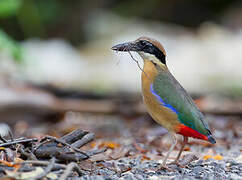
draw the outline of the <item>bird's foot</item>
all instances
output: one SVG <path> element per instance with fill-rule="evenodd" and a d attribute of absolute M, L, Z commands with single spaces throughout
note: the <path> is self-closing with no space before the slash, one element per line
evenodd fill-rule
<path fill-rule="evenodd" d="M 179 167 L 184 168 L 186 166 L 184 166 L 177 161 L 176 160 L 171 162 L 167 165 L 177 165 Z"/>
<path fill-rule="evenodd" d="M 170 168 L 165 165 L 164 166 L 163 164 L 159 166 L 157 170 L 166 170 L 170 172 L 173 172 L 174 170 Z"/>
<path fill-rule="evenodd" d="M 179 164 L 177 160 L 175 160 L 171 162 L 167 165 L 178 165 Z"/>

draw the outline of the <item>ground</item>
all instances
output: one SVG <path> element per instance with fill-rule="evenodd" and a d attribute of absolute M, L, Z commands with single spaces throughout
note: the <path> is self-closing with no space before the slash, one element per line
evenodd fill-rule
<path fill-rule="evenodd" d="M 180 166 L 174 165 L 167 165 L 172 171 L 158 169 L 172 142 L 168 132 L 161 126 L 153 121 L 143 108 L 137 108 L 143 103 L 139 100 L 133 104 L 129 102 L 110 99 L 102 100 L 97 100 L 97 97 L 91 97 L 93 102 L 87 100 L 75 99 L 63 99 L 58 101 L 54 99 L 44 106 L 30 105 L 23 107 L 15 106 L 14 113 L 10 113 L 13 109 L 9 108 L 5 109 L 5 116 L 12 119 L 17 118 L 15 122 L 10 122 L 15 138 L 23 137 L 30 138 L 36 138 L 34 147 L 38 146 L 40 140 L 48 135 L 58 138 L 77 129 L 85 130 L 96 135 L 92 141 L 81 147 L 82 151 L 87 152 L 105 149 L 107 151 L 96 154 L 85 160 L 78 159 L 76 162 L 81 173 L 77 174 L 75 170 L 69 171 L 70 180 L 78 177 L 84 180 L 121 179 L 171 179 L 242 179 L 242 128 L 242 122 L 237 110 L 230 113 L 227 107 L 227 111 L 210 109 L 208 104 L 204 103 L 208 109 L 201 106 L 209 123 L 217 143 L 214 145 L 204 141 L 190 138 L 181 157 Z M 18 150 L 22 147 L 27 152 L 26 145 L 20 147 L 18 143 L 16 146 L 7 146 L 1 149 L 1 158 L 2 168 L 1 175 L 7 175 L 11 177 L 16 177 L 15 171 L 21 172 L 28 171 L 33 173 L 37 173 L 37 167 L 41 167 L 43 172 L 45 166 L 16 166 L 12 163 L 29 161 L 30 156 L 26 156 Z M 60 177 L 68 168 L 71 163 L 69 160 L 61 162 L 56 155 L 57 159 L 56 163 L 62 163 L 62 168 L 54 168 L 51 172 L 53 177 Z M 182 141 L 182 137 L 178 135 L 179 142 L 170 156 L 168 163 L 175 159 Z M 39 156 L 34 150 L 29 148 L 28 151 L 34 152 L 38 161 L 43 160 L 48 163 L 51 158 Z M 55 143 L 56 147 L 61 149 L 60 144 L 65 148 L 74 150 L 61 143 Z M 68 111 L 69 106 L 74 107 L 75 111 Z M 12 157 L 8 155 L 12 153 Z M 43 107 L 48 108 L 43 110 Z"/>

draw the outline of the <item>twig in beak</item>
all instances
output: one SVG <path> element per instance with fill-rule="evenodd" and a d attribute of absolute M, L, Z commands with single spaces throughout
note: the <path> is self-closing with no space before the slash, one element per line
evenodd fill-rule
<path fill-rule="evenodd" d="M 135 60 L 135 62 L 140 70 L 144 73 L 147 78 L 150 79 L 146 73 L 146 71 L 145 73 L 139 64 L 138 60 L 136 60 L 133 56 L 130 51 L 127 51 L 131 57 L 134 62 Z"/>

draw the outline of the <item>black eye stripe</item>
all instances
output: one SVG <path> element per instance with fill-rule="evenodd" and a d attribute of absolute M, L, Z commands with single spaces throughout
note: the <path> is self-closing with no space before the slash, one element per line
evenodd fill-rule
<path fill-rule="evenodd" d="M 147 53 L 155 55 L 157 59 L 158 58 L 163 64 L 166 64 L 165 56 L 163 52 L 158 48 L 151 43 L 145 40 L 141 40 L 136 44 L 138 44 L 139 50 L 144 52 Z"/>
<path fill-rule="evenodd" d="M 156 67 L 157 65 L 158 64 L 152 61 L 152 62 Z"/>

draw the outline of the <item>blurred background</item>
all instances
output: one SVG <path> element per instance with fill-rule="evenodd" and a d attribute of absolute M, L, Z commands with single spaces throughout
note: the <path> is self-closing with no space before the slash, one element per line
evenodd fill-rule
<path fill-rule="evenodd" d="M 15 128 L 16 134 L 21 135 L 27 132 L 31 124 L 38 122 L 38 127 L 40 122 L 44 121 L 44 127 L 40 130 L 31 131 L 30 135 L 46 132 L 54 134 L 53 129 L 46 129 L 46 124 L 62 120 L 68 120 L 69 126 L 59 124 L 60 130 L 77 127 L 78 119 L 88 123 L 87 119 L 107 119 L 106 115 L 110 115 L 109 119 L 124 119 L 143 117 L 145 113 L 140 91 L 140 71 L 136 64 L 127 53 L 117 53 L 110 50 L 113 45 L 124 42 L 134 40 L 141 36 L 147 36 L 159 40 L 164 46 L 167 52 L 167 63 L 171 71 L 180 82 L 192 95 L 203 112 L 211 116 L 218 115 L 220 120 L 234 118 L 240 119 L 242 112 L 242 75 L 241 71 L 242 29 L 242 2 L 238 0 L 148 0 L 93 0 L 89 1 L 79 0 L 33 0 L 1 0 L 0 6 L 0 120 L 8 123 Z M 133 52 L 134 56 L 142 67 L 142 60 Z M 78 116 L 75 112 L 79 112 Z"/>

